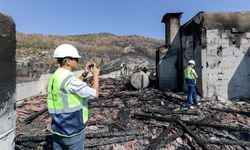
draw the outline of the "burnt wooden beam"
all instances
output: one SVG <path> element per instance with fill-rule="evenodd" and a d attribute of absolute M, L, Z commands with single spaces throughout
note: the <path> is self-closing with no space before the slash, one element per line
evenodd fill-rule
<path fill-rule="evenodd" d="M 154 126 L 163 127 L 167 127 L 170 125 L 168 124 L 163 123 L 165 122 L 160 123 L 162 122 L 150 121 L 145 120 L 144 123 L 146 124 L 150 124 Z"/>
<path fill-rule="evenodd" d="M 188 121 L 180 120 L 183 121 L 185 124 L 190 125 L 203 126 L 207 127 L 211 127 L 213 128 L 226 130 L 233 131 L 237 131 L 250 132 L 250 128 L 244 127 L 231 126 L 218 123 L 211 123 L 201 122 L 197 120 L 198 121 Z M 160 121 L 175 122 L 177 122 L 177 120 L 175 116 L 169 117 L 161 117 L 154 115 L 147 114 L 133 113 L 135 114 L 131 117 L 138 119 L 142 119 L 146 120 L 153 119 Z"/>
<path fill-rule="evenodd" d="M 29 142 L 27 142 L 19 144 L 26 148 L 26 150 L 31 149 L 37 149 L 37 148 L 39 145 L 39 143 Z"/>
<path fill-rule="evenodd" d="M 92 141 L 90 142 L 86 141 L 85 148 L 88 148 L 100 146 L 111 144 L 120 143 L 136 139 L 136 136 L 119 136 L 121 137 L 107 138 L 101 138 L 97 140 Z M 37 142 L 46 141 L 44 140 L 48 137 L 43 136 L 41 136 L 37 137 L 33 136 L 31 137 L 25 137 L 17 139 L 16 142 L 18 144 L 25 145 L 26 147 L 30 147 L 36 144 L 33 142 Z M 48 136 L 49 140 L 48 142 L 52 142 L 52 136 L 50 135 Z M 24 143 L 28 143 L 30 145 L 28 145 Z"/>
<path fill-rule="evenodd" d="M 106 105 L 100 104 L 101 105 L 97 104 L 90 104 L 89 106 L 90 110 L 92 108 L 116 108 L 120 106 L 116 104 L 117 105 L 104 104 Z"/>
<path fill-rule="evenodd" d="M 129 98 L 122 98 L 124 97 L 121 98 L 122 102 L 123 103 L 125 108 L 129 108 L 128 102 Z"/>
<path fill-rule="evenodd" d="M 118 129 L 118 131 L 126 131 L 127 130 L 127 126 L 122 124 L 122 123 L 115 122 L 113 123 L 114 127 Z M 125 127 L 124 128 L 124 126 L 125 126 Z"/>
<path fill-rule="evenodd" d="M 250 132 L 250 128 L 244 127 L 232 126 L 219 123 L 211 123 L 201 122 L 197 122 L 185 121 L 187 125 L 194 125 L 198 126 L 211 127 L 213 128 L 226 130 L 231 131 L 237 131 Z"/>
<path fill-rule="evenodd" d="M 211 110 L 215 110 L 216 111 L 230 113 L 234 113 L 247 116 L 250 117 L 250 112 L 243 111 L 237 110 L 232 109 L 224 108 L 223 109 L 210 107 Z"/>
<path fill-rule="evenodd" d="M 108 125 L 109 129 L 109 131 L 114 132 L 117 130 L 120 131 L 126 131 L 127 129 L 118 123 L 116 122 L 111 123 L 113 124 Z"/>
<path fill-rule="evenodd" d="M 162 145 L 165 145 L 170 143 L 174 141 L 179 137 L 183 136 L 184 134 L 184 132 L 180 130 L 181 131 L 176 132 L 175 134 L 170 136 L 167 138 L 163 140 Z"/>
<path fill-rule="evenodd" d="M 199 146 L 205 150 L 210 150 L 210 149 L 207 145 L 206 139 L 205 141 L 203 138 L 197 136 L 192 132 L 194 131 L 192 131 L 187 127 L 189 126 L 187 126 L 183 123 L 184 122 L 179 119 L 177 119 L 177 122 L 185 131 L 186 132 L 192 137 L 194 138 Z"/>
<path fill-rule="evenodd" d="M 93 100 L 95 101 L 106 99 L 112 99 L 118 97 L 124 97 L 122 98 L 129 97 L 138 97 L 138 96 L 143 94 L 143 92 L 141 91 L 121 91 L 119 92 L 113 92 L 113 94 L 109 95 L 104 97 L 104 96 L 98 98 L 98 100 L 96 99 L 97 100 Z M 116 87 L 115 89 L 117 89 Z"/>
<path fill-rule="evenodd" d="M 238 145 L 248 147 L 250 147 L 250 142 L 243 141 L 229 140 L 222 139 L 218 140 L 211 140 L 207 139 L 206 142 L 210 144 L 223 145 Z"/>
<path fill-rule="evenodd" d="M 90 125 L 109 125 L 113 123 L 113 121 L 107 121 L 101 120 L 97 120 L 95 121 L 88 121 L 87 124 Z"/>
<path fill-rule="evenodd" d="M 123 122 L 127 124 L 129 120 L 130 113 L 130 109 L 125 108 L 123 107 L 118 113 L 116 118 L 115 121 Z"/>
<path fill-rule="evenodd" d="M 173 125 L 172 128 L 170 125 L 169 128 L 165 129 L 157 138 L 153 139 L 153 140 L 146 149 L 149 150 L 154 150 L 160 148 L 161 145 L 165 145 L 170 143 L 174 141 L 179 137 L 183 136 L 184 134 L 185 133 L 181 130 L 178 131 L 174 134 L 168 137 L 163 137 L 170 133 L 173 129 Z M 191 130 L 194 130 L 194 127 L 191 127 Z M 171 130 L 170 131 L 170 132 L 167 131 Z M 165 132 L 166 134 L 163 133 Z"/>
<path fill-rule="evenodd" d="M 132 131 L 127 131 L 123 132 L 125 131 L 119 132 L 104 132 L 90 133 L 86 133 L 85 136 L 87 138 L 97 138 L 110 137 L 108 138 L 112 137 L 127 136 L 134 136 L 143 135 L 143 133 L 139 130 L 134 130 Z M 51 141 L 52 139 L 52 135 L 50 134 L 46 135 L 38 136 L 26 136 L 16 137 L 15 140 L 16 143 L 27 142 L 36 142 L 47 141 Z"/>
<path fill-rule="evenodd" d="M 153 113 L 157 113 L 163 115 L 171 115 L 175 114 L 186 115 L 199 115 L 198 112 L 194 112 L 182 111 L 175 111 L 161 110 L 152 109 L 148 109 L 146 110 L 142 110 L 147 113 L 148 112 Z"/>
<path fill-rule="evenodd" d="M 144 93 L 141 91 L 123 91 L 116 93 L 121 96 L 130 96 L 128 97 L 135 96 L 136 97 Z"/>
<path fill-rule="evenodd" d="M 166 130 L 165 128 L 161 134 L 160 132 L 160 135 L 151 141 L 146 149 L 147 150 L 153 150 L 157 149 L 160 144 L 161 146 L 162 141 L 165 139 L 165 135 L 166 136 L 174 129 L 173 125 L 170 125 Z"/>
<path fill-rule="evenodd" d="M 47 141 L 51 141 L 52 139 L 52 135 L 44 135 L 42 136 L 27 136 L 15 137 L 15 141 L 16 143 L 27 142 L 36 142 Z"/>
<path fill-rule="evenodd" d="M 95 140 L 90 142 L 86 141 L 85 148 L 89 148 L 94 147 L 106 145 L 118 143 L 120 143 L 133 140 L 137 138 L 134 136 L 124 136 L 126 137 L 122 137 L 106 138 L 101 138 L 97 140 Z"/>
<path fill-rule="evenodd" d="M 84 136 L 87 138 L 98 138 L 111 137 L 126 136 L 130 136 L 134 135 L 132 136 L 142 135 L 143 133 L 139 130 L 134 130 L 132 131 L 128 131 L 112 132 L 101 132 L 93 133 L 89 133 Z"/>
<path fill-rule="evenodd" d="M 110 126 L 111 131 L 114 131 L 114 128 L 113 127 L 117 128 L 119 132 L 120 131 L 126 131 L 127 129 L 127 125 L 129 121 L 130 111 L 130 109 L 124 108 L 122 108 L 118 113 L 116 118 L 112 126 Z"/>
<path fill-rule="evenodd" d="M 117 93 L 113 93 L 113 94 L 107 96 L 103 96 L 99 97 L 96 101 L 108 99 L 112 99 L 117 97 L 121 97 L 121 95 Z"/>
<path fill-rule="evenodd" d="M 158 121 L 161 121 L 174 122 L 175 118 L 171 117 L 161 117 L 149 114 L 134 113 L 134 116 L 133 114 L 132 118 L 139 119 L 147 120 L 154 119 Z"/>
<path fill-rule="evenodd" d="M 24 120 L 25 123 L 27 124 L 31 123 L 34 119 L 46 112 L 48 110 L 47 107 L 39 111 L 32 114 L 25 119 Z"/>
<path fill-rule="evenodd" d="M 183 101 L 184 103 L 186 99 L 181 96 L 176 94 L 172 92 L 164 92 L 163 95 L 169 98 L 178 99 Z"/>

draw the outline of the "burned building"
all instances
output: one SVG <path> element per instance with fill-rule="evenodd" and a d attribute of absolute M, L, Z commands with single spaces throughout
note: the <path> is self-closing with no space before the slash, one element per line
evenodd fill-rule
<path fill-rule="evenodd" d="M 214 97 L 225 99 L 241 99 L 250 98 L 250 21 L 250 12 L 238 12 L 216 13 L 199 12 L 199 13 L 186 23 L 180 27 L 180 20 L 182 13 L 167 13 L 163 16 L 162 23 L 165 23 L 166 31 L 166 38 L 165 45 L 161 47 L 157 50 L 157 72 L 159 88 L 163 90 L 168 90 L 183 89 L 184 87 L 184 70 L 189 59 L 194 59 L 196 63 L 195 69 L 199 77 L 197 84 L 199 92 L 205 97 Z"/>

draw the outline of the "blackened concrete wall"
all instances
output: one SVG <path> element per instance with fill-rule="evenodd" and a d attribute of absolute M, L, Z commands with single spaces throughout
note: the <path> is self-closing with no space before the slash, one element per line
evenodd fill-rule
<path fill-rule="evenodd" d="M 15 52 L 16 47 L 15 28 L 15 24 L 13 20 L 9 17 L 5 15 L 0 13 L 0 71 L 1 69 L 0 78 L 0 132 L 0 149 L 7 150 L 15 149 L 14 148 L 15 126 L 15 92 L 16 80 L 16 76 L 15 71 L 16 73 Z"/>
<path fill-rule="evenodd" d="M 241 99 L 250 98 L 250 51 L 250 36 L 250 12 L 230 12 L 228 13 L 201 13 L 200 15 L 202 27 L 204 29 L 202 35 L 204 39 L 202 43 L 203 47 L 202 52 L 202 58 L 204 67 L 202 76 L 204 80 L 202 81 L 203 85 L 204 96 L 208 97 L 215 96 L 221 99 Z"/>
<path fill-rule="evenodd" d="M 220 97 L 224 99 L 232 99 L 249 98 L 250 96 L 250 36 L 250 32 L 240 32 L 232 31 L 235 29 L 227 30 L 223 30 L 216 29 L 212 30 L 206 30 L 206 43 L 207 51 L 205 61 L 206 59 L 206 86 L 204 87 L 205 95 L 206 97 L 210 97 L 214 95 Z"/>

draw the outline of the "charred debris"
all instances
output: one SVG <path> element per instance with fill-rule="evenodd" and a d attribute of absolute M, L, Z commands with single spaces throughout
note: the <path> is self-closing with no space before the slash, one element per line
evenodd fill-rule
<path fill-rule="evenodd" d="M 122 149 L 126 150 L 135 149 L 155 150 L 156 149 L 182 149 L 186 150 L 193 149 L 216 150 L 227 149 L 232 150 L 236 149 L 241 150 L 246 150 L 250 149 L 250 106 L 249 101 L 221 101 L 214 99 L 200 99 L 202 105 L 194 109 L 189 110 L 185 108 L 185 93 L 162 92 L 154 88 L 152 84 L 148 87 L 137 90 L 130 85 L 130 78 L 116 79 L 109 78 L 101 80 L 101 93 L 99 98 L 94 100 L 89 101 L 89 118 L 88 125 L 85 132 L 86 136 L 85 149 Z M 15 149 L 19 150 L 42 149 L 48 150 L 52 148 L 50 128 L 50 120 L 47 112 L 46 103 L 46 95 L 40 96 L 28 99 L 17 105 L 17 123 L 16 136 L 15 140 L 16 144 Z"/>

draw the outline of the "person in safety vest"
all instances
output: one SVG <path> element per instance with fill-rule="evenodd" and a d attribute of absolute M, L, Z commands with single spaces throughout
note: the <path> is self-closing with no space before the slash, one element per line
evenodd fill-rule
<path fill-rule="evenodd" d="M 195 89 L 196 85 L 196 80 L 198 77 L 198 76 L 195 71 L 194 68 L 195 64 L 194 60 L 189 60 L 188 63 L 188 65 L 184 72 L 185 76 L 185 83 L 188 88 L 187 98 L 186 102 L 186 106 L 190 109 L 191 109 L 195 108 L 191 105 L 200 105 L 200 102 L 199 104 L 197 100 L 196 87 Z"/>
<path fill-rule="evenodd" d="M 121 77 L 125 77 L 127 74 L 127 68 L 126 64 L 121 64 L 120 75 Z"/>
<path fill-rule="evenodd" d="M 82 57 L 79 55 L 77 49 L 73 46 L 69 44 L 62 44 L 57 47 L 54 52 L 54 57 L 60 65 L 60 66 L 54 73 L 51 77 L 48 84 L 48 97 L 47 102 L 48 110 L 49 114 L 52 119 L 51 128 L 52 135 L 53 145 L 54 150 L 60 150 L 64 149 L 71 150 L 84 150 L 85 132 L 86 125 L 88 118 L 88 99 L 93 99 L 98 97 L 99 93 L 99 81 L 98 77 L 100 72 L 95 63 L 90 69 L 87 64 L 85 68 L 85 72 L 92 72 L 93 76 L 93 82 L 91 87 L 84 82 L 83 81 L 86 76 L 86 74 L 78 78 L 73 76 L 72 71 L 76 69 L 78 64 L 78 59 Z"/>

